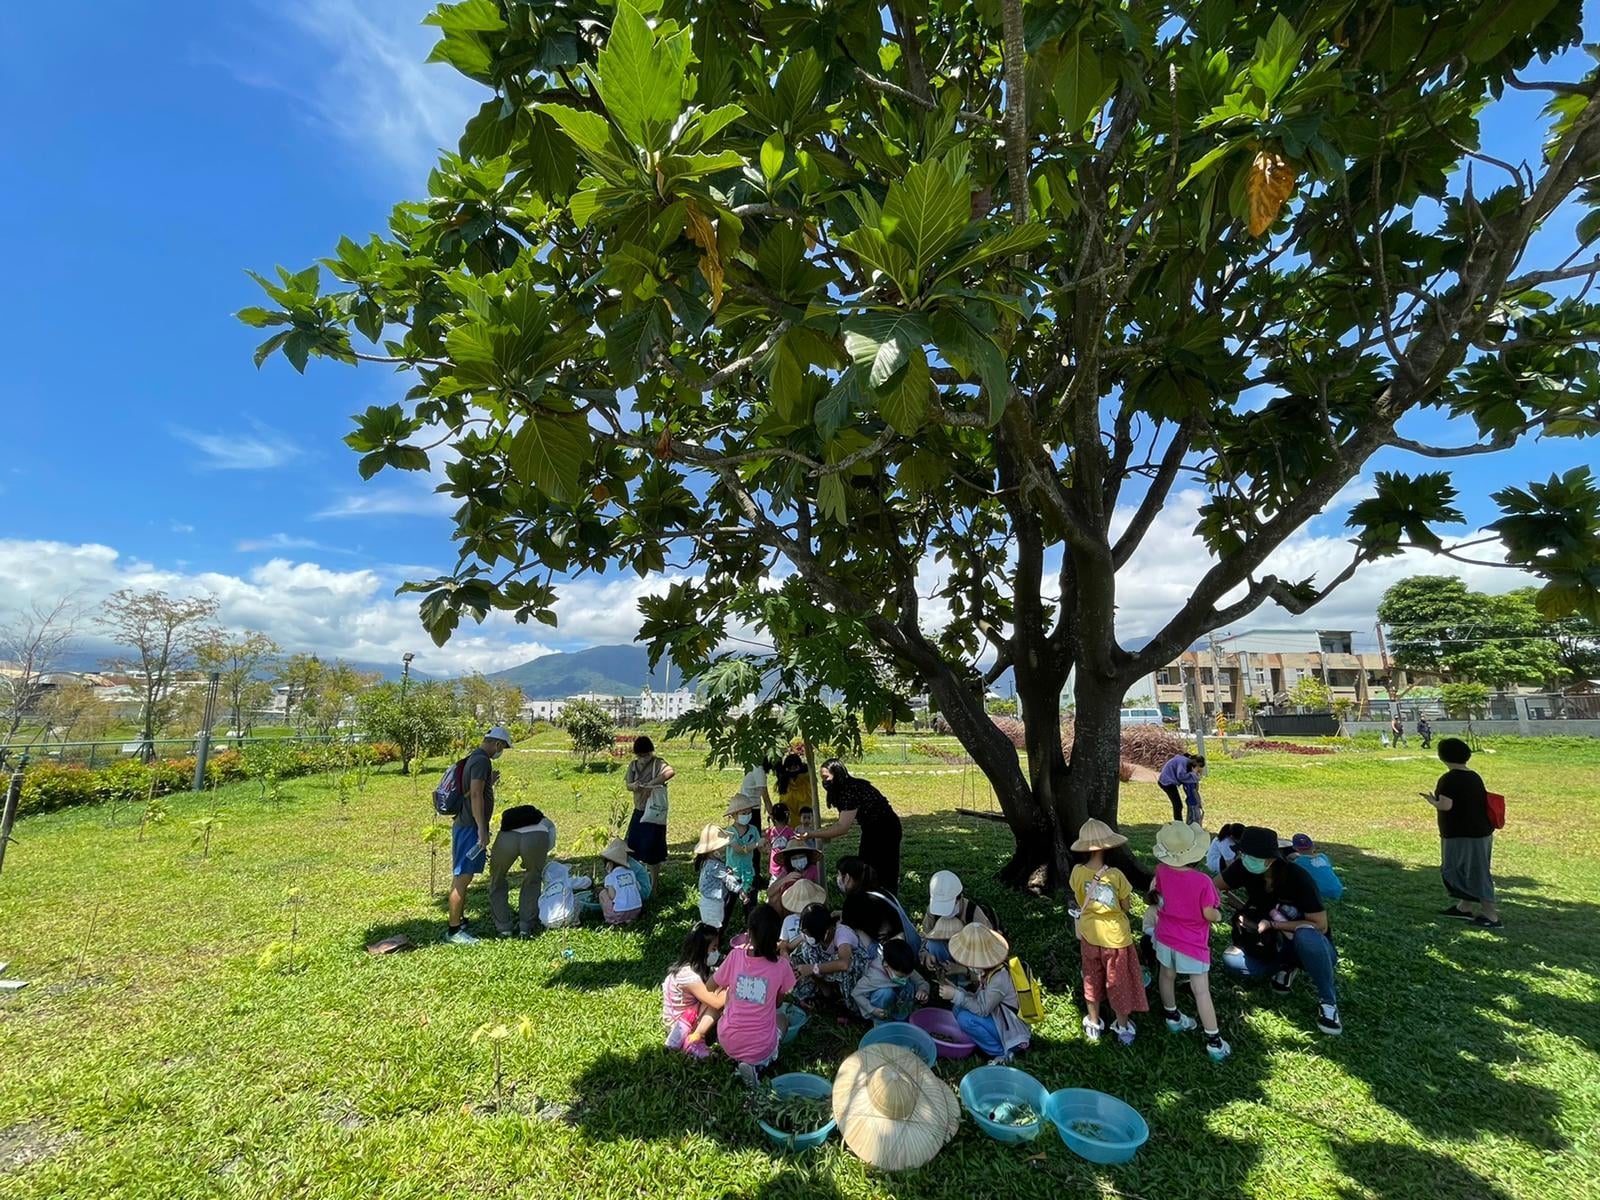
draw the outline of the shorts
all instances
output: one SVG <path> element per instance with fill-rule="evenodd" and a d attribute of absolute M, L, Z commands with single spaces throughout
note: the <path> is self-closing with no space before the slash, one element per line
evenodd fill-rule
<path fill-rule="evenodd" d="M 1108 1001 L 1117 1013 L 1129 1013 L 1149 1011 L 1143 979 L 1143 970 L 1139 963 L 1136 950 L 1131 946 L 1119 948 L 1104 948 L 1079 939 L 1085 1001 Z"/>
<path fill-rule="evenodd" d="M 1196 959 L 1175 950 L 1158 940 L 1154 942 L 1156 957 L 1159 964 L 1172 969 L 1178 974 L 1191 975 L 1204 975 L 1209 973 L 1209 962 Z"/>
<path fill-rule="evenodd" d="M 472 876 L 481 873 L 486 866 L 487 850 L 479 844 L 477 826 L 472 823 L 455 822 L 452 829 L 452 875 L 457 876 Z"/>
<path fill-rule="evenodd" d="M 658 865 L 667 859 L 667 845 L 666 828 L 664 824 L 646 823 L 641 820 L 642 813 L 636 810 L 631 817 L 626 842 L 630 854 L 641 863 L 648 865 Z"/>

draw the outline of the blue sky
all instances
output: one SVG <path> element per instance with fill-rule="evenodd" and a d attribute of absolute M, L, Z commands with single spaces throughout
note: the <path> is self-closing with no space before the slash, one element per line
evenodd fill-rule
<path fill-rule="evenodd" d="M 258 372 L 249 357 L 259 335 L 230 316 L 257 299 L 243 269 L 303 265 L 329 250 L 340 234 L 380 228 L 395 200 L 418 194 L 435 147 L 453 141 L 478 91 L 445 67 L 423 65 L 433 33 L 417 24 L 430 6 L 407 0 L 241 0 L 235 3 L 101 1 L 69 23 L 50 5 L 10 5 L 0 21 L 0 102 L 9 116 L 0 209 L 13 285 L 0 299 L 13 353 L 0 392 L 7 446 L 0 472 L 0 563 L 12 584 L 10 601 L 80 587 L 88 597 L 125 584 L 208 589 L 220 595 L 229 623 L 266 628 L 287 645 L 377 662 L 414 648 L 439 671 L 505 666 L 544 650 L 631 638 L 639 580 L 591 581 L 572 591 L 558 632 L 492 624 L 436 652 L 415 623 L 414 601 L 391 595 L 399 579 L 453 562 L 448 520 L 422 478 L 360 481 L 342 438 L 351 412 L 398 399 L 403 387 L 384 371 L 317 364 L 302 379 L 278 357 Z M 1470 521 L 1490 519 L 1489 490 L 1575 464 L 1587 448 L 1561 443 L 1455 464 Z M 1158 609 L 1183 593 L 1182 563 L 1192 511 L 1179 504 L 1156 531 L 1143 592 Z M 1515 95 L 1489 124 L 1486 149 L 1514 161 L 1536 157 L 1539 97 Z M 1416 565 L 1355 584 L 1317 622 L 1355 625 L 1387 579 Z M 1290 551 L 1315 565 L 1340 551 L 1341 510 L 1318 522 Z M 1545 233 L 1536 262 L 1571 235 L 1560 227 Z M 1266 612 L 1254 625 L 1284 623 Z"/>

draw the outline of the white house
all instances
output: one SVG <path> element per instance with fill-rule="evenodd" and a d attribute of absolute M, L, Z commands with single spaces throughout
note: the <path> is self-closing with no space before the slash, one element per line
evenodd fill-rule
<path fill-rule="evenodd" d="M 680 689 L 668 692 L 655 693 L 646 688 L 640 698 L 640 719 L 646 721 L 673 721 L 700 706 L 698 697 L 689 689 Z"/>

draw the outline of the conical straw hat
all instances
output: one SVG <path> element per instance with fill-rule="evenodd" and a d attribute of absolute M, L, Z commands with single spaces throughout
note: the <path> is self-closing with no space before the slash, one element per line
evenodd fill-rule
<path fill-rule="evenodd" d="M 949 940 L 965 928 L 965 923 L 958 917 L 940 917 L 929 932 L 928 937 L 934 940 Z"/>
<path fill-rule="evenodd" d="M 759 807 L 759 799 L 740 793 L 731 798 L 725 811 L 725 816 L 734 816 L 741 812 L 753 810 Z"/>
<path fill-rule="evenodd" d="M 949 954 L 957 962 L 972 969 L 985 970 L 998 966 L 1009 959 L 1009 944 L 1003 936 L 994 930 L 976 923 L 970 923 L 948 941 Z"/>
<path fill-rule="evenodd" d="M 1097 819 L 1090 819 L 1084 823 L 1080 829 L 1078 838 L 1070 847 L 1071 851 L 1082 852 L 1110 849 L 1125 845 L 1128 839 L 1113 829 L 1106 823 Z"/>
<path fill-rule="evenodd" d="M 705 854 L 717 852 L 726 848 L 728 844 L 728 836 L 725 831 L 715 824 L 707 824 L 703 829 L 694 851 L 695 857 Z"/>
<path fill-rule="evenodd" d="M 912 1050 L 882 1042 L 863 1048 L 842 1062 L 833 1085 L 833 1113 L 846 1145 L 867 1163 L 884 1171 L 916 1168 L 930 1161 L 959 1128 L 960 1106 L 953 1090 L 938 1079 Z"/>
<path fill-rule="evenodd" d="M 628 850 L 624 841 L 620 838 L 613 838 L 602 853 L 601 857 L 620 866 L 628 867 Z"/>
<path fill-rule="evenodd" d="M 779 897 L 779 904 L 784 911 L 793 914 L 800 914 L 808 905 L 826 903 L 827 897 L 826 889 L 816 883 L 809 880 L 801 879 L 784 890 Z"/>

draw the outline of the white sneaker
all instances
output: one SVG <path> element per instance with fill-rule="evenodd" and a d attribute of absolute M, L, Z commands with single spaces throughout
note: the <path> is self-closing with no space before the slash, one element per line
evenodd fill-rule
<path fill-rule="evenodd" d="M 1098 1022 L 1086 1016 L 1082 1022 L 1085 1038 L 1091 1043 L 1098 1043 L 1106 1027 L 1103 1022 Z"/>
<path fill-rule="evenodd" d="M 1195 1019 L 1180 1011 L 1178 1017 L 1174 1019 L 1170 1017 L 1165 1018 L 1167 1028 L 1174 1033 L 1182 1033 L 1194 1030 L 1198 1027 Z"/>
<path fill-rule="evenodd" d="M 666 1036 L 666 1048 L 673 1050 L 679 1050 L 683 1048 L 686 1033 L 683 1023 L 675 1021 Z"/>
<path fill-rule="evenodd" d="M 1208 1035 L 1206 1043 L 1206 1051 L 1209 1058 L 1214 1062 L 1220 1062 L 1226 1059 L 1231 1053 L 1231 1047 L 1228 1042 L 1219 1038 L 1213 1042 Z"/>
<path fill-rule="evenodd" d="M 449 944 L 458 945 L 476 945 L 480 941 L 463 926 L 452 933 L 447 931 L 444 941 Z"/>

